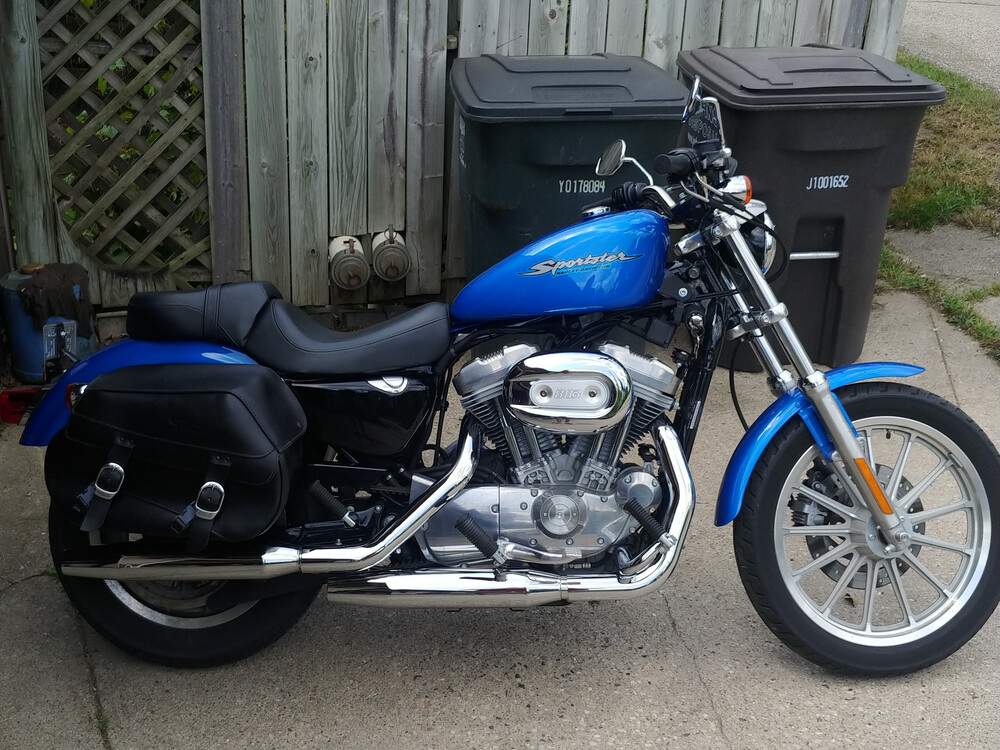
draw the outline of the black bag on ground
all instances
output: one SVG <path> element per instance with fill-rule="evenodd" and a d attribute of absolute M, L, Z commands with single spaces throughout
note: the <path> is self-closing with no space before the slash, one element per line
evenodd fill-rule
<path fill-rule="evenodd" d="M 132 366 L 99 376 L 87 388 L 75 406 L 64 434 L 53 441 L 46 456 L 46 480 L 53 503 L 80 519 L 82 529 L 140 533 L 145 536 L 187 539 L 189 552 L 202 549 L 211 537 L 230 542 L 251 540 L 269 529 L 282 515 L 300 459 L 300 440 L 306 429 L 306 416 L 289 388 L 274 371 L 257 365 L 202 364 Z"/>

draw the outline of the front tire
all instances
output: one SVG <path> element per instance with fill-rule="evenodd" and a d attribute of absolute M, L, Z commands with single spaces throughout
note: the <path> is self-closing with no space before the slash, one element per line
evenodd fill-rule
<path fill-rule="evenodd" d="M 100 541 L 80 532 L 75 524 L 50 505 L 49 518 L 50 547 L 59 579 L 70 600 L 84 619 L 108 640 L 125 651 L 148 661 L 178 667 L 207 667 L 242 659 L 270 645 L 291 628 L 304 614 L 317 595 L 319 584 L 258 600 L 213 606 L 213 595 L 242 582 L 206 581 L 123 582 L 66 576 L 60 572 L 64 550 Z"/>
<path fill-rule="evenodd" d="M 1000 593 L 1000 457 L 990 440 L 962 411 L 933 394 L 900 384 L 866 383 L 841 388 L 837 394 L 865 443 L 868 460 L 914 543 L 902 553 L 885 554 L 885 543 L 868 512 L 848 488 L 846 477 L 826 464 L 802 420 L 794 419 L 781 429 L 756 465 L 734 527 L 734 546 L 740 575 L 753 606 L 770 629 L 788 646 L 811 661 L 838 672 L 872 675 L 902 674 L 926 667 L 950 655 L 975 635 L 997 607 Z"/>

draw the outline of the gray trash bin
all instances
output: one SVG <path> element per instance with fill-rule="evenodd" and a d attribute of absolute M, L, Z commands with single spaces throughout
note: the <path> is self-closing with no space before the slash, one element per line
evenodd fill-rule
<path fill-rule="evenodd" d="M 595 163 L 608 144 L 619 137 L 627 141 L 629 153 L 650 167 L 655 156 L 676 146 L 687 90 L 661 69 L 641 58 L 601 54 L 590 56 L 542 56 L 510 57 L 493 55 L 455 60 L 451 73 L 451 83 L 459 113 L 459 171 L 466 254 L 466 276 L 470 279 L 521 247 L 579 219 L 580 207 L 603 197 L 611 188 L 641 175 L 622 172 L 611 180 L 595 176 Z"/>
<path fill-rule="evenodd" d="M 792 48 L 705 48 L 680 52 L 677 61 L 688 84 L 698 74 L 705 88 L 721 101 L 726 139 L 739 163 L 739 171 L 751 178 L 754 196 L 766 201 L 780 237 L 791 254 L 786 271 L 774 284 L 778 297 L 788 305 L 792 320 L 813 360 L 836 367 L 850 363 L 860 356 L 870 313 L 892 188 L 906 182 L 915 138 L 926 107 L 945 101 L 945 88 L 880 56 L 854 48 L 808 46 Z M 741 367 L 752 364 L 750 358 L 740 361 Z"/>

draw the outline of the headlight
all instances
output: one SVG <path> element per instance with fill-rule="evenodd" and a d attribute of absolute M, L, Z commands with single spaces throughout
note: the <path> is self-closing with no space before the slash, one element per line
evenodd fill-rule
<path fill-rule="evenodd" d="M 771 231 L 766 231 L 761 227 L 750 224 L 743 225 L 743 232 L 763 273 L 767 272 L 772 266 L 776 251 L 776 244 L 774 236 L 774 223 L 766 211 L 763 202 L 756 200 L 751 200 L 746 207 Z"/>

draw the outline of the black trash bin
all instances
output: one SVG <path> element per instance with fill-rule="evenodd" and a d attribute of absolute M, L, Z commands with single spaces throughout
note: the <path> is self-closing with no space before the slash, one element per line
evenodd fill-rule
<path fill-rule="evenodd" d="M 455 60 L 451 73 L 451 83 L 459 113 L 459 166 L 466 255 L 466 276 L 470 279 L 529 242 L 579 220 L 580 206 L 601 199 L 611 188 L 629 180 L 642 180 L 640 173 L 624 170 L 610 180 L 595 175 L 595 165 L 603 150 L 617 137 L 626 140 L 629 153 L 651 168 L 654 156 L 675 147 L 687 94 L 684 86 L 643 58 L 601 54 L 590 56 L 544 56 L 510 57 L 493 55 Z"/>
<path fill-rule="evenodd" d="M 779 298 L 789 306 L 791 318 L 812 359 L 835 367 L 850 363 L 860 357 L 871 308 L 892 188 L 906 182 L 915 138 L 926 107 L 945 101 L 945 88 L 882 57 L 853 48 L 808 46 L 792 48 L 734 48 L 712 47 L 680 52 L 677 61 L 687 82 L 700 75 L 703 87 L 721 101 L 726 139 L 739 163 L 739 171 L 751 177 L 754 196 L 766 202 L 780 236 L 791 254 L 785 274 L 773 284 Z M 757 363 L 740 358 L 741 369 Z"/>

